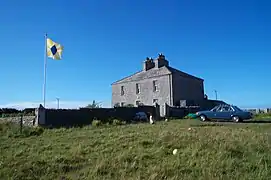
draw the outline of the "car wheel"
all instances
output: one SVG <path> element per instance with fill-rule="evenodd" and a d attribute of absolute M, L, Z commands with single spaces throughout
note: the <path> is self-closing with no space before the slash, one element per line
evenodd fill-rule
<path fill-rule="evenodd" d="M 200 120 L 204 122 L 208 120 L 207 119 L 205 115 L 200 115 Z"/>
<path fill-rule="evenodd" d="M 235 123 L 241 122 L 241 119 L 237 116 L 233 116 L 232 118 L 233 122 L 237 122 Z"/>

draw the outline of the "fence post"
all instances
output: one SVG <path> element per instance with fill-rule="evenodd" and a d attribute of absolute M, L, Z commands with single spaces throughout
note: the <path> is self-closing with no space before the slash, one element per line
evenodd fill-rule
<path fill-rule="evenodd" d="M 20 117 L 20 133 L 22 133 L 23 123 L 23 114 L 21 114 Z"/>

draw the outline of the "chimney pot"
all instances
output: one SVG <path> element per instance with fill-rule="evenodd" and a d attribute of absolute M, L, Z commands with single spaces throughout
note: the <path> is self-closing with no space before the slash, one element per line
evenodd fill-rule
<path fill-rule="evenodd" d="M 155 63 L 154 63 L 152 58 L 147 57 L 143 64 L 143 70 L 146 71 L 155 67 Z"/>

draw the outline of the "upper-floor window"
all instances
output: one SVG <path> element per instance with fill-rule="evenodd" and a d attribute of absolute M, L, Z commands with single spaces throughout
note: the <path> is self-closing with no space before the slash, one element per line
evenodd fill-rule
<path fill-rule="evenodd" d="M 121 86 L 121 95 L 124 95 L 124 86 Z"/>
<path fill-rule="evenodd" d="M 153 104 L 157 104 L 158 103 L 158 99 L 153 99 Z"/>
<path fill-rule="evenodd" d="M 136 94 L 139 94 L 140 92 L 140 84 L 137 83 L 136 86 Z"/>
<path fill-rule="evenodd" d="M 153 90 L 154 92 L 158 91 L 158 87 L 157 80 L 154 80 L 153 83 Z"/>

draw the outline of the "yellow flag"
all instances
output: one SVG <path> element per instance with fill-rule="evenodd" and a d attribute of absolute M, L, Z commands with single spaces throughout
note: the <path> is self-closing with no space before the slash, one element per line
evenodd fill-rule
<path fill-rule="evenodd" d="M 50 39 L 48 37 L 47 40 L 47 56 L 51 58 L 56 60 L 60 60 L 62 57 L 63 46 L 57 43 L 56 43 Z"/>

